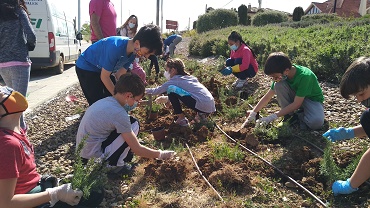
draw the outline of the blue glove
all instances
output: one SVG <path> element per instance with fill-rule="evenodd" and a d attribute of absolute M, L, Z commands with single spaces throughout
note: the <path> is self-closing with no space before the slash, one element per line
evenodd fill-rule
<path fill-rule="evenodd" d="M 234 62 L 234 65 L 242 64 L 242 58 L 236 58 Z"/>
<path fill-rule="evenodd" d="M 232 69 L 229 65 L 229 67 L 227 67 L 219 71 L 222 73 L 222 75 L 226 76 L 231 74 L 232 73 Z"/>
<path fill-rule="evenodd" d="M 332 190 L 335 197 L 336 196 L 340 194 L 351 194 L 353 192 L 358 190 L 358 188 L 353 188 L 351 187 L 349 179 L 345 180 L 347 181 L 343 181 L 339 180 L 334 182 L 332 186 Z"/>
<path fill-rule="evenodd" d="M 336 129 L 331 129 L 324 133 L 322 136 L 327 137 L 328 140 L 332 142 L 338 141 L 346 139 L 354 138 L 355 136 L 353 128 L 345 128 L 341 127 Z"/>

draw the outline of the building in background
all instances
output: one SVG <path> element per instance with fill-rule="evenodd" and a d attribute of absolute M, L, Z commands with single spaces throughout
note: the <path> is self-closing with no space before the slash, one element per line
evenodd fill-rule
<path fill-rule="evenodd" d="M 344 17 L 360 17 L 370 13 L 369 9 L 370 5 L 369 0 L 329 0 L 327 1 L 322 3 L 312 2 L 309 7 L 305 10 L 305 15 L 313 14 L 328 13 L 326 14 L 335 13 L 339 16 Z M 336 1 L 336 6 L 334 10 L 334 5 Z"/>

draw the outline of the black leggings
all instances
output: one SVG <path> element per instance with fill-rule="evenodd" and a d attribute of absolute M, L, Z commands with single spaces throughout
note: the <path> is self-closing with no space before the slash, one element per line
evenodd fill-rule
<path fill-rule="evenodd" d="M 248 78 L 253 78 L 256 74 L 256 73 L 252 65 L 250 64 L 248 69 L 244 71 L 233 73 L 237 78 L 244 80 Z"/>
<path fill-rule="evenodd" d="M 150 71 L 152 68 L 154 64 L 156 73 L 157 74 L 159 74 L 160 69 L 159 68 L 158 60 L 157 56 L 153 55 L 152 55 L 147 58 L 150 60 L 151 60 L 150 65 Z"/>
<path fill-rule="evenodd" d="M 181 96 L 175 93 L 172 93 L 172 92 L 168 94 L 168 97 L 172 105 L 175 114 L 179 114 L 183 113 L 180 101 L 186 106 L 198 112 L 205 113 L 195 108 L 196 100 L 190 96 Z"/>
<path fill-rule="evenodd" d="M 360 120 L 360 122 L 364 130 L 368 137 L 370 137 L 370 112 L 368 108 L 367 110 L 362 113 Z"/>
<path fill-rule="evenodd" d="M 101 80 L 101 76 L 100 78 L 101 73 L 84 70 L 76 66 L 76 72 L 82 90 L 90 106 L 97 101 L 103 98 L 110 96 L 112 96 L 110 92 L 107 89 Z M 110 77 L 114 84 L 115 82 L 114 77 Z"/>

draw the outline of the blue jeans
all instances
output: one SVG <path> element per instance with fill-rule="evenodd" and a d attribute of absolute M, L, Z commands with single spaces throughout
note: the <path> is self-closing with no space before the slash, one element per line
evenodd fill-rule
<path fill-rule="evenodd" d="M 27 97 L 28 82 L 29 84 L 31 66 L 11 66 L 9 67 L 4 67 L 0 68 L 0 74 L 4 81 L 7 86 L 19 92 L 24 96 Z M 20 121 L 21 128 L 25 129 L 26 125 L 22 115 Z"/>

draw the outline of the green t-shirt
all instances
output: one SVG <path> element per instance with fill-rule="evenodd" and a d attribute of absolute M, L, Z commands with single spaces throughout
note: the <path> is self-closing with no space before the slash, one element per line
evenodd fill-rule
<path fill-rule="evenodd" d="M 293 78 L 294 79 L 288 79 L 286 80 L 291 88 L 292 90 L 296 92 L 296 96 L 300 97 L 304 97 L 317 102 L 323 103 L 324 99 L 323 93 L 316 76 L 309 68 L 302 66 L 293 64 L 293 65 L 296 69 L 296 73 Z M 274 81 L 271 86 L 272 91 L 274 89 L 275 81 Z"/>

